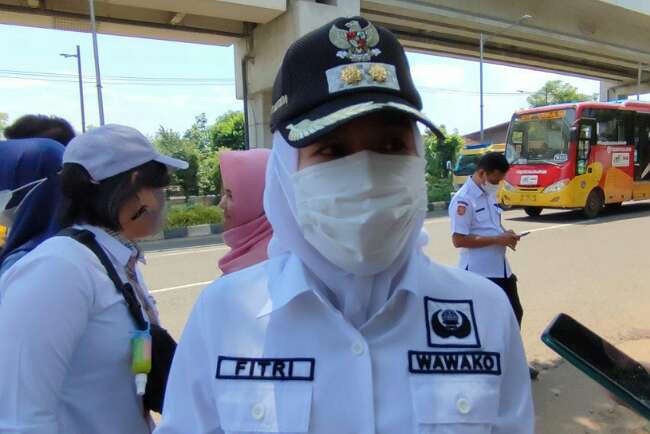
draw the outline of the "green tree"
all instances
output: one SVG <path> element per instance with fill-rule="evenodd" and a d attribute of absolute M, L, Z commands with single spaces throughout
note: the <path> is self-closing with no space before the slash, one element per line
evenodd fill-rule
<path fill-rule="evenodd" d="M 444 141 L 440 142 L 437 136 L 430 131 L 427 131 L 424 136 L 424 147 L 426 164 L 426 171 L 427 194 L 429 202 L 440 201 L 448 201 L 453 188 L 450 177 L 448 176 L 447 161 L 455 162 L 457 154 L 464 142 L 461 136 L 455 131 L 451 134 L 447 133 L 445 126 L 440 127 L 445 137 Z"/>
<path fill-rule="evenodd" d="M 244 119 L 243 112 L 239 111 L 229 111 L 218 118 L 210 128 L 211 148 L 214 151 L 220 148 L 227 148 L 233 150 L 241 150 L 245 149 Z"/>
<path fill-rule="evenodd" d="M 4 131 L 8 124 L 8 114 L 6 113 L 0 112 L 0 136 L 4 137 Z"/>
<path fill-rule="evenodd" d="M 220 194 L 222 182 L 221 180 L 219 153 L 213 152 L 201 158 L 199 163 L 198 174 L 198 181 L 199 191 L 201 195 Z"/>
<path fill-rule="evenodd" d="M 591 100 L 593 96 L 579 93 L 576 87 L 569 83 L 558 80 L 552 80 L 547 82 L 539 90 L 529 96 L 527 100 L 531 107 L 538 107 L 547 105 Z"/>
<path fill-rule="evenodd" d="M 184 132 L 183 138 L 195 144 L 197 148 L 200 152 L 207 152 L 211 147 L 211 135 L 206 114 L 202 113 L 195 117 L 195 121 L 191 127 Z"/>
<path fill-rule="evenodd" d="M 427 162 L 427 175 L 434 179 L 447 177 L 447 161 L 455 162 L 457 153 L 464 144 L 463 138 L 455 130 L 452 134 L 447 133 L 446 128 L 442 126 L 439 128 L 446 138 L 441 144 L 437 136 L 430 131 L 427 131 L 424 136 L 425 158 Z"/>
<path fill-rule="evenodd" d="M 179 186 L 185 196 L 196 195 L 199 193 L 198 179 L 198 173 L 200 154 L 195 144 L 188 140 L 182 138 L 178 132 L 160 126 L 153 140 L 154 144 L 159 151 L 167 155 L 187 161 L 189 165 L 188 169 L 174 172 L 171 176 L 171 185 Z"/>

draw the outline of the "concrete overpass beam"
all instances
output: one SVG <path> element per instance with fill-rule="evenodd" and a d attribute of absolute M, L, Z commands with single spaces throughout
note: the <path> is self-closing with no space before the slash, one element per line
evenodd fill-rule
<path fill-rule="evenodd" d="M 360 14 L 360 0 L 288 0 L 287 12 L 268 23 L 255 26 L 248 38 L 243 38 L 235 43 L 236 87 L 238 99 L 245 100 L 249 128 L 248 130 L 249 144 L 250 148 L 271 147 L 272 137 L 269 126 L 272 102 L 272 89 L 274 79 L 286 50 L 296 39 L 322 25 L 340 16 L 352 16 Z"/>
<path fill-rule="evenodd" d="M 633 95 L 650 93 L 650 68 L 646 65 L 640 65 L 639 70 L 640 76 L 635 80 L 628 80 L 621 82 L 608 81 L 604 80 L 600 82 L 600 97 L 601 101 L 608 101 L 624 99 Z"/>

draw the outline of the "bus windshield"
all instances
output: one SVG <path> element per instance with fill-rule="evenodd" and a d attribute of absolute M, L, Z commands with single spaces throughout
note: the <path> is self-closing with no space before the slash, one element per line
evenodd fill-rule
<path fill-rule="evenodd" d="M 473 155 L 461 155 L 459 158 L 453 171 L 454 175 L 459 176 L 465 176 L 472 175 L 476 169 L 479 160 L 482 155 L 475 154 Z"/>
<path fill-rule="evenodd" d="M 565 109 L 525 114 L 513 117 L 507 142 L 506 157 L 511 164 L 562 164 L 568 160 L 570 133 L 571 126 L 575 118 L 575 109 Z"/>

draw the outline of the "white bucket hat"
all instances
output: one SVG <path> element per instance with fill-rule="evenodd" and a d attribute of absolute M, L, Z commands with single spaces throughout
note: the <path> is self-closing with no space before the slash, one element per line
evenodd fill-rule
<path fill-rule="evenodd" d="M 99 182 L 137 167 L 151 161 L 155 161 L 165 165 L 171 170 L 188 168 L 187 162 L 164 155 L 158 152 L 150 141 L 141 133 L 134 128 L 115 124 L 108 124 L 91 130 L 75 138 L 67 145 L 63 157 L 63 163 L 75 163 L 84 167 L 88 172 L 94 181 Z"/>

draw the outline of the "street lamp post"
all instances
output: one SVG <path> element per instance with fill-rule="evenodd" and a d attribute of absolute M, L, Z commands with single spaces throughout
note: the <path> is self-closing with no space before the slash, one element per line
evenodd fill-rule
<path fill-rule="evenodd" d="M 480 91 L 480 142 L 483 143 L 484 139 L 484 110 L 483 73 L 484 51 L 484 45 L 490 37 L 486 37 L 481 31 L 480 36 L 479 48 L 480 52 L 479 69 Z M 507 27 L 503 30 L 508 30 L 520 25 L 524 21 L 533 17 L 527 14 L 521 16 L 518 20 Z"/>
<path fill-rule="evenodd" d="M 78 44 L 76 47 L 76 54 L 59 53 L 63 58 L 69 58 L 73 57 L 77 59 L 78 78 L 80 101 L 81 116 L 82 126 L 82 132 L 86 132 L 85 112 L 84 105 L 83 86 L 83 82 L 80 55 L 80 47 Z"/>

